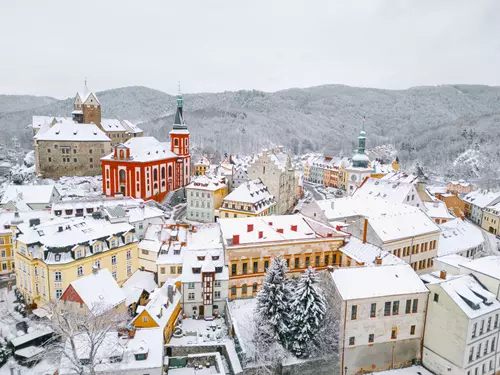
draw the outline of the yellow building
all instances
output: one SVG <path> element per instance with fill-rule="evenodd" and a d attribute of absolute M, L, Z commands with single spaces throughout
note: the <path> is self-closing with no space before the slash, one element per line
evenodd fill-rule
<path fill-rule="evenodd" d="M 138 258 L 137 241 L 134 231 L 134 227 L 124 221 L 112 223 L 105 219 L 96 217 L 80 217 L 67 219 L 56 219 L 39 223 L 23 223 L 18 226 L 19 233 L 15 248 L 15 256 L 17 283 L 18 289 L 24 296 L 28 304 L 43 305 L 50 301 L 54 301 L 60 298 L 67 287 L 74 281 L 81 277 L 92 274 L 93 269 L 107 268 L 120 286 L 138 267 Z"/>
<path fill-rule="evenodd" d="M 0 211 L 0 274 L 8 274 L 14 272 L 15 268 L 14 255 L 15 235 L 17 226 L 24 222 L 29 222 L 31 219 L 38 223 L 39 218 L 44 217 L 50 217 L 50 211 L 40 211 L 32 210 L 34 211 L 17 212 L 9 211 L 5 211 Z"/>
<path fill-rule="evenodd" d="M 203 176 L 209 168 L 210 166 L 210 161 L 205 156 L 201 156 L 194 164 L 194 175 L 197 176 Z"/>
<path fill-rule="evenodd" d="M 482 223 L 481 224 L 482 228 L 489 232 L 497 235 L 500 234 L 500 203 L 495 205 L 485 207 L 483 211 Z"/>
<path fill-rule="evenodd" d="M 374 246 L 369 244 L 363 244 L 358 240 L 354 238 L 351 251 L 343 250 L 349 245 L 348 234 L 336 230 L 330 226 L 305 217 L 299 214 L 235 219 L 224 219 L 220 221 L 222 236 L 229 268 L 229 299 L 254 297 L 263 281 L 265 272 L 274 257 L 281 256 L 285 258 L 289 267 L 289 273 L 293 277 L 298 277 L 309 266 L 321 271 L 330 267 L 351 267 L 363 265 L 373 261 L 375 257 L 382 253 L 387 254 Z M 371 261 L 365 256 L 355 256 L 363 252 L 373 254 Z M 397 263 L 395 256 L 387 255 Z"/>
<path fill-rule="evenodd" d="M 132 322 L 135 328 L 160 328 L 163 330 L 164 342 L 167 343 L 169 342 L 181 310 L 181 306 L 180 303 L 182 295 L 175 287 L 172 282 L 168 282 L 150 294 L 150 300 L 142 310 L 138 309 L 138 313 Z"/>
<path fill-rule="evenodd" d="M 261 216 L 268 216 L 274 213 L 276 202 L 274 198 L 270 193 L 268 189 L 260 179 L 255 179 L 242 184 L 225 197 L 219 211 L 221 219 L 228 218 L 235 218 Z"/>

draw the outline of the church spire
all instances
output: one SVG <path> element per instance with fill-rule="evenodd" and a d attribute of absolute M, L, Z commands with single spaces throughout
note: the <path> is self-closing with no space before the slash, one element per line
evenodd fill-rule
<path fill-rule="evenodd" d="M 174 122 L 174 129 L 186 129 L 187 127 L 183 117 L 183 97 L 181 93 L 180 87 L 180 83 L 179 82 L 178 93 L 176 97 L 177 105 L 177 107 Z"/>
<path fill-rule="evenodd" d="M 354 168 L 355 167 L 366 168 L 368 167 L 369 159 L 365 152 L 366 139 L 365 124 L 366 120 L 367 119 L 363 118 L 363 122 L 362 129 L 359 134 L 358 139 L 358 147 L 357 152 L 352 159 Z"/>

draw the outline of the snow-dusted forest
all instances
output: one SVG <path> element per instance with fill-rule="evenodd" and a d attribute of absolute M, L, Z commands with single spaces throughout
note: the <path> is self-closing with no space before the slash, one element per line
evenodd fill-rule
<path fill-rule="evenodd" d="M 313 151 L 350 155 L 356 144 L 356 138 L 364 116 L 366 117 L 367 147 L 372 148 L 379 145 L 394 145 L 404 167 L 412 168 L 417 161 L 427 169 L 449 177 L 481 178 L 499 175 L 500 157 L 496 140 L 500 135 L 500 87 L 462 85 L 448 85 L 433 87 L 419 87 L 406 90 L 387 90 L 330 85 L 301 89 L 292 89 L 270 93 L 255 91 L 189 94 L 185 95 L 185 114 L 192 136 L 192 141 L 206 152 L 216 150 L 230 153 L 249 154 L 269 145 L 284 144 L 297 154 Z M 127 87 L 97 93 L 103 107 L 103 116 L 128 119 L 139 124 L 148 134 L 164 140 L 167 136 L 173 120 L 174 98 L 162 92 L 143 87 Z M 7 146 L 12 137 L 18 137 L 26 150 L 32 148 L 32 133 L 28 126 L 32 115 L 71 115 L 72 98 L 33 108 L 33 100 L 21 99 L 28 103 L 23 111 L 8 111 L 5 101 L 13 102 L 9 96 L 1 96 L 0 104 L 0 129 L 4 135 L 3 141 Z"/>

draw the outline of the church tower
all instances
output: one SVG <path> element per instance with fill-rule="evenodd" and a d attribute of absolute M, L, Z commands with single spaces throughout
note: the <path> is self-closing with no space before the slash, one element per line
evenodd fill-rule
<path fill-rule="evenodd" d="M 357 152 L 354 156 L 352 160 L 353 162 L 353 167 L 360 168 L 367 168 L 369 163 L 369 159 L 367 155 L 365 153 L 366 137 L 366 133 L 364 127 L 364 123 L 363 121 L 363 126 L 361 131 L 358 137 L 358 147 Z"/>
<path fill-rule="evenodd" d="M 190 150 L 189 152 L 190 133 L 184 120 L 183 113 L 183 98 L 180 91 L 176 98 L 177 103 L 177 107 L 172 130 L 170 131 L 171 151 L 178 156 L 177 162 L 178 164 L 176 168 L 178 172 L 176 173 L 177 181 L 174 183 L 179 187 L 189 184 L 190 168 Z"/>

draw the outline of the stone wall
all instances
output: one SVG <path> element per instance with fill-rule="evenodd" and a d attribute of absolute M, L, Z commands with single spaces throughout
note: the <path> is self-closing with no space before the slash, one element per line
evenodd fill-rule
<path fill-rule="evenodd" d="M 94 176 L 101 175 L 101 166 L 100 159 L 112 152 L 110 142 L 62 141 L 37 141 L 35 147 L 36 157 L 40 168 L 39 173 L 45 178 L 59 178 L 63 176 Z"/>

